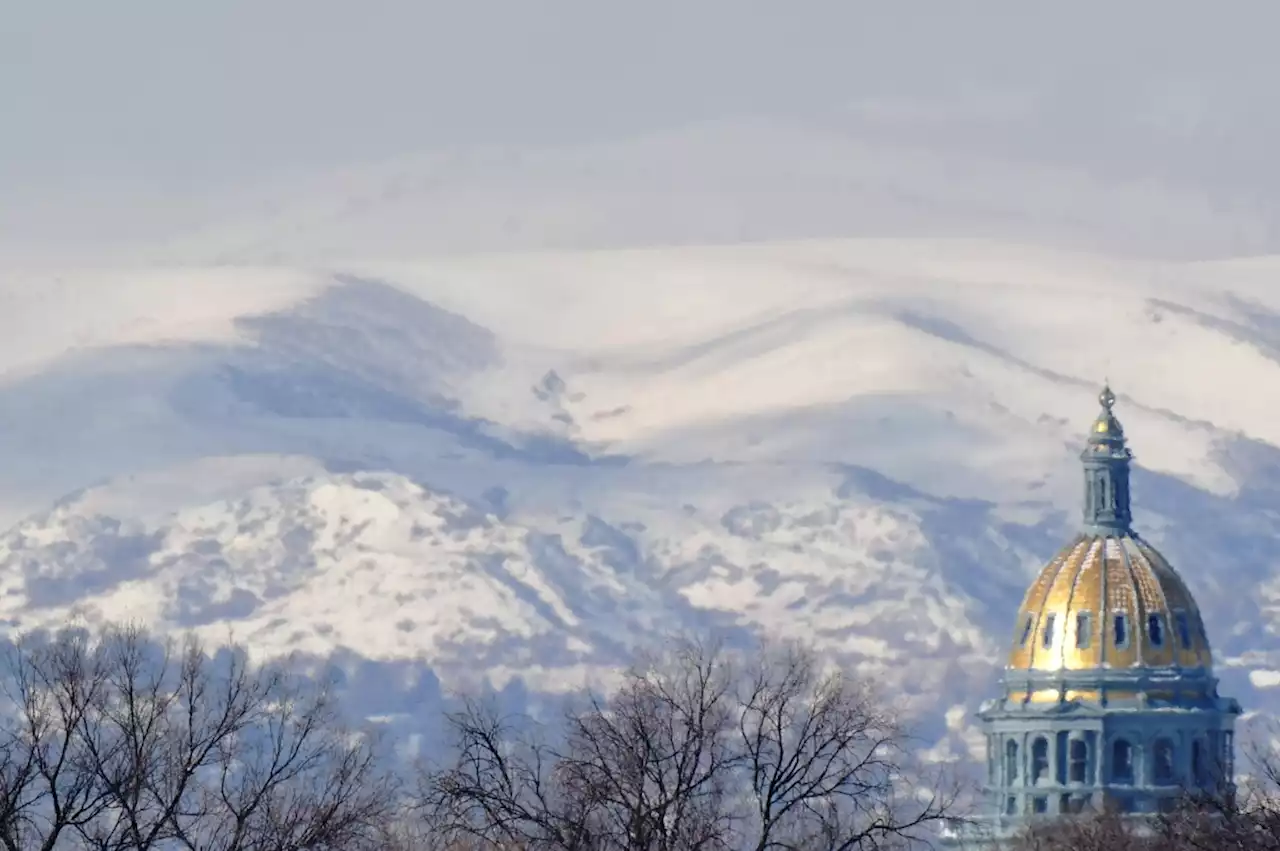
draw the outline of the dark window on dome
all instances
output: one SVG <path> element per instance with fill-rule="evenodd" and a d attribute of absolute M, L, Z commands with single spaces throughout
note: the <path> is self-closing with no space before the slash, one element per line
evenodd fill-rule
<path fill-rule="evenodd" d="M 1030 783 L 1036 784 L 1047 775 L 1049 766 L 1049 742 L 1043 737 L 1037 737 L 1032 743 L 1032 761 Z"/>
<path fill-rule="evenodd" d="M 1050 648 L 1053 644 L 1054 638 L 1054 629 L 1056 622 L 1056 617 L 1053 613 L 1045 616 L 1045 621 L 1042 633 L 1042 647 L 1046 649 Z"/>
<path fill-rule="evenodd" d="M 1018 766 L 1018 746 L 1017 742 L 1011 740 L 1006 742 L 1005 755 L 1005 766 L 1006 784 L 1011 785 L 1017 780 L 1019 775 Z"/>
<path fill-rule="evenodd" d="M 1034 814 L 1044 814 L 1048 812 L 1048 801 L 1047 797 L 1041 796 L 1033 798 L 1032 810 Z"/>
<path fill-rule="evenodd" d="M 1186 612 L 1178 611 L 1175 615 L 1175 622 L 1180 644 L 1183 649 L 1190 649 L 1192 642 L 1191 633 L 1188 616 Z"/>
<path fill-rule="evenodd" d="M 1092 629 L 1091 616 L 1089 612 L 1078 612 L 1076 618 L 1076 647 L 1079 649 L 1088 649 L 1091 644 L 1091 633 Z"/>
<path fill-rule="evenodd" d="M 1123 613 L 1116 613 L 1114 617 L 1114 643 L 1117 648 L 1122 648 L 1127 647 L 1129 638 L 1127 616 Z"/>
<path fill-rule="evenodd" d="M 1011 816 L 1017 814 L 1017 798 L 1014 796 L 1010 796 L 1006 798 L 1005 814 Z"/>
<path fill-rule="evenodd" d="M 1155 647 L 1162 647 L 1164 643 L 1164 624 L 1163 617 L 1159 614 L 1150 614 L 1148 617 L 1148 631 L 1151 644 Z"/>
<path fill-rule="evenodd" d="M 1132 746 L 1127 740 L 1119 739 L 1112 744 L 1112 763 L 1111 770 L 1113 782 L 1126 785 L 1132 784 L 1134 779 L 1132 753 Z"/>
<path fill-rule="evenodd" d="M 1025 647 L 1030 637 L 1033 627 L 1034 622 L 1032 616 L 1028 615 L 1023 628 L 1019 644 L 1023 647 Z"/>

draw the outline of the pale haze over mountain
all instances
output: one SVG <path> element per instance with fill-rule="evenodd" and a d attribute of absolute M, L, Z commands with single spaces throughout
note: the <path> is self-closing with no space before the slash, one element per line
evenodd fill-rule
<path fill-rule="evenodd" d="M 487 680 L 519 701 L 607 679 L 637 641 L 688 628 L 797 635 L 901 690 L 947 754 L 974 742 L 969 715 L 992 684 L 1025 581 L 1069 534 L 1078 514 L 1077 452 L 1107 374 L 1141 466 L 1135 484 L 1137 524 L 1181 570 L 1205 609 L 1226 689 L 1267 714 L 1280 709 L 1279 570 L 1280 274 L 1280 121 L 1267 106 L 1280 61 L 1269 43 L 1280 19 L 1272 5 L 1022 4 L 700 3 L 134 3 L 22 4 L 0 28 L 0 501 L 0 606 L 9 629 L 124 618 L 246 640 L 263 653 L 337 654 L 361 709 L 421 730 L 441 692 Z"/>

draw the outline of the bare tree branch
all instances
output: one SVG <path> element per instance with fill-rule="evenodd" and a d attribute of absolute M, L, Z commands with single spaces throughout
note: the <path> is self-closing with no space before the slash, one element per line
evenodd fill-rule
<path fill-rule="evenodd" d="M 920 796 L 905 770 L 910 763 L 910 736 L 885 697 L 869 679 L 852 679 L 839 670 L 823 671 L 814 651 L 795 642 L 776 646 L 764 644 L 754 656 L 742 689 L 738 736 L 748 768 L 755 807 L 755 851 L 775 849 L 848 849 L 878 847 L 891 840 L 925 840 L 928 828 L 936 827 L 955 804 L 955 792 L 943 792 L 942 777 L 935 777 L 927 795 Z"/>
<path fill-rule="evenodd" d="M 281 670 L 253 670 L 243 649 L 234 648 L 211 659 L 193 638 L 179 644 L 153 642 L 142 629 L 111 628 L 95 640 L 73 631 L 21 640 L 8 654 L 0 682 L 11 707 L 0 727 L 0 847 L 8 849 L 92 848 L 101 851 L 159 851 L 177 847 L 207 851 L 271 851 L 376 847 L 397 807 L 396 784 L 380 765 L 375 740 L 343 727 L 327 690 Z"/>
<path fill-rule="evenodd" d="M 467 699 L 462 710 L 448 715 L 446 721 L 453 734 L 455 757 L 451 766 L 424 774 L 420 794 L 420 808 L 437 840 L 449 847 L 561 849 L 584 851 L 595 847 L 587 830 L 593 802 L 573 799 L 555 769 L 558 757 L 542 740 L 536 727 L 526 719 L 502 718 L 493 706 Z"/>
<path fill-rule="evenodd" d="M 740 758 L 729 736 L 734 715 L 732 670 L 718 646 L 680 641 L 667 658 L 649 659 L 629 672 L 621 689 L 607 701 L 594 699 L 586 712 L 568 716 L 567 747 L 558 767 L 580 798 L 591 803 L 593 834 L 610 847 L 667 851 L 729 848 L 735 820 L 731 807 L 732 775 Z"/>
<path fill-rule="evenodd" d="M 812 652 L 799 646 L 763 647 L 742 659 L 714 643 L 682 640 L 630 669 L 613 695 L 591 699 L 583 711 L 567 714 L 560 729 L 529 737 L 474 702 L 447 720 L 454 739 L 453 761 L 424 775 L 422 806 L 442 842 L 478 841 L 486 848 L 567 849 L 578 851 L 714 851 L 733 849 L 817 851 L 886 847 L 915 841 L 940 822 L 955 799 L 934 789 L 920 796 L 908 776 L 910 739 L 892 710 L 870 683 L 822 673 Z"/>

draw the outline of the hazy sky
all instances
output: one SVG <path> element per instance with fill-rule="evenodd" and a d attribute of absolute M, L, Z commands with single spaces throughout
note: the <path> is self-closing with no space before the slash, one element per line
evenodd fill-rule
<path fill-rule="evenodd" d="M 105 208 L 120 186 L 176 192 L 389 157 L 445 145 L 554 143 L 618 137 L 710 119 L 765 115 L 842 120 L 852 106 L 870 104 L 900 118 L 909 103 L 957 116 L 954 140 L 1011 156 L 1035 156 L 1145 168 L 1154 137 L 1170 172 L 1202 172 L 1213 181 L 1267 181 L 1278 122 L 1272 115 L 1280 64 L 1273 42 L 1280 29 L 1280 3 L 1151 2 L 1038 4 L 1022 2 L 777 2 L 773 0 L 447 0 L 113 0 L 7 0 L 0 24 L 0 198 Z M 0 225 L 18 215 L 0 208 Z"/>
<path fill-rule="evenodd" d="M 630 2 L 543 0 L 210 0 L 206 2 L 13 0 L 3 15 L 0 84 L 6 131 L 0 135 L 0 162 L 6 181 L 78 176 L 238 174 L 289 163 L 326 163 L 454 142 L 556 140 L 596 133 L 609 134 L 726 114 L 828 107 L 851 98 L 889 94 L 957 94 L 963 86 L 1056 87 L 1106 97 L 1105 83 L 1255 84 L 1262 93 L 1275 84 L 1259 77 L 1280 67 L 1271 40 L 1280 28 L 1280 13 L 1260 18 L 1265 3 L 1112 3 L 1108 4 L 775 2 L 696 0 Z"/>

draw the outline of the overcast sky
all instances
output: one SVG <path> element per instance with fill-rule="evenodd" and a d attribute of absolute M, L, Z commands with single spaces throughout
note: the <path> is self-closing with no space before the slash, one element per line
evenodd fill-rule
<path fill-rule="evenodd" d="M 1205 180 L 1268 182 L 1276 129 L 1280 3 L 1259 2 L 897 2 L 734 0 L 192 0 L 0 0 L 0 204 L 42 195 L 99 207 L 117 186 L 157 187 L 170 192 L 386 158 L 446 145 L 529 145 L 616 138 L 713 119 L 780 114 L 826 120 L 872 106 L 969 111 L 956 132 L 956 144 L 978 144 L 1009 155 L 1126 162 L 1140 169 L 1154 134 L 1178 171 L 1202 172 Z M 1021 117 L 982 120 L 983 109 L 1018 103 Z"/>

